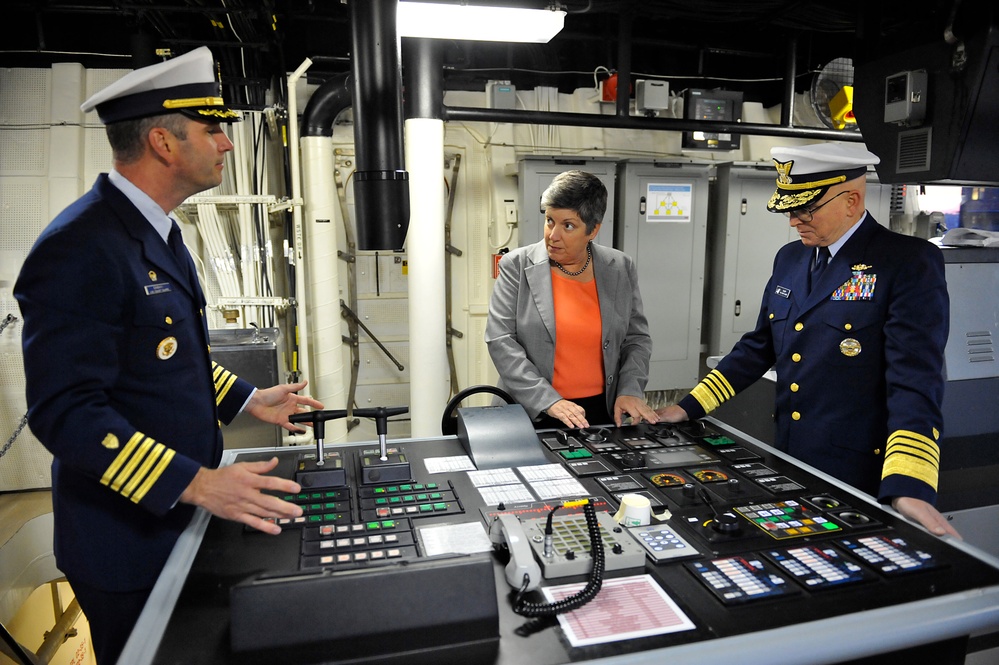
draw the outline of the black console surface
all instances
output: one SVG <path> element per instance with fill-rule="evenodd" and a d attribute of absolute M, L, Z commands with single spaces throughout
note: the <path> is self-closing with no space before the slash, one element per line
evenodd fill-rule
<path fill-rule="evenodd" d="M 831 479 L 809 471 L 757 441 L 747 440 L 712 420 L 685 424 L 538 432 L 538 447 L 560 474 L 554 486 L 577 487 L 601 509 L 613 515 L 626 492 L 648 497 L 655 515 L 650 526 L 613 530 L 604 581 L 646 574 L 692 624 L 674 632 L 574 647 L 558 623 L 524 636 L 517 634 L 527 620 L 512 611 L 512 590 L 504 578 L 505 553 L 488 551 L 462 556 L 428 557 L 419 530 L 436 525 L 479 524 L 484 535 L 498 514 L 516 514 L 540 559 L 539 540 L 545 512 L 560 502 L 533 483 L 536 466 L 510 469 L 509 478 L 522 486 L 522 499 L 491 506 L 469 472 L 428 473 L 426 461 L 464 454 L 456 438 L 391 442 L 394 450 L 411 463 L 411 479 L 365 485 L 361 460 L 372 444 L 335 446 L 344 481 L 335 487 L 311 487 L 287 499 L 303 505 L 303 518 L 282 524 L 283 534 L 272 537 L 217 518 L 209 518 L 174 606 L 145 611 L 139 625 L 159 618 L 165 627 L 158 642 L 146 648 L 148 662 L 223 665 L 228 663 L 447 662 L 558 664 L 604 658 L 643 663 L 640 656 L 731 656 L 741 663 L 770 662 L 775 654 L 808 653 L 807 662 L 834 662 L 834 654 L 870 654 L 901 648 L 882 632 L 893 614 L 914 610 L 948 626 L 931 641 L 963 648 L 962 634 L 999 626 L 999 608 L 983 609 L 999 597 L 999 570 L 976 552 L 930 535 Z M 577 530 L 555 541 L 581 548 L 565 556 L 563 545 L 545 566 L 542 587 L 585 582 L 586 534 L 578 508 L 558 512 L 557 528 Z M 293 478 L 303 455 L 301 448 L 234 451 L 230 463 L 279 457 L 275 475 Z M 880 626 L 863 627 L 862 612 L 879 617 Z M 770 651 L 766 640 L 738 641 L 748 636 L 773 636 Z M 834 642 L 863 641 L 845 650 Z"/>

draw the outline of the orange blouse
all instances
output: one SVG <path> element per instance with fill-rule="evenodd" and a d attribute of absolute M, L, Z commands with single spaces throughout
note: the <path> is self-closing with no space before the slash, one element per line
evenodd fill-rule
<path fill-rule="evenodd" d="M 552 385 L 563 398 L 570 399 L 600 395 L 604 390 L 603 356 L 601 343 L 602 329 L 599 302 L 595 280 L 580 282 L 566 278 L 552 268 L 552 286 L 555 315 L 556 335 L 554 368 Z"/>

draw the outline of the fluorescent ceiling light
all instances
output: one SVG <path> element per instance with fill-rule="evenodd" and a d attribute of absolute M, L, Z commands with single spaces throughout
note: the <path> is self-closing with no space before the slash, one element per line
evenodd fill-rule
<path fill-rule="evenodd" d="M 535 9 L 399 1 L 397 15 L 397 28 L 400 36 L 405 37 L 516 42 L 547 43 L 563 29 L 565 12 L 561 10 Z"/>

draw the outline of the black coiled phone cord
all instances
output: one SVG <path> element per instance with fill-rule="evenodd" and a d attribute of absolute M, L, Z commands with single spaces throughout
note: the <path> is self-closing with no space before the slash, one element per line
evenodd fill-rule
<path fill-rule="evenodd" d="M 591 502 L 583 506 L 590 542 L 590 554 L 593 564 L 590 576 L 585 587 L 575 594 L 561 600 L 549 603 L 537 603 L 529 601 L 524 598 L 526 590 L 522 587 L 514 601 L 513 611 L 521 616 L 530 617 L 552 617 L 581 607 L 592 600 L 599 591 L 602 585 L 605 566 L 605 557 L 600 528 L 593 503 Z"/>

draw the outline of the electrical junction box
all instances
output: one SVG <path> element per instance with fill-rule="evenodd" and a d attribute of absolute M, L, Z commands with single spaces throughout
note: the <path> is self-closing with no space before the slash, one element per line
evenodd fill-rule
<path fill-rule="evenodd" d="M 516 95 L 516 86 L 509 81 L 489 81 L 486 86 L 487 104 L 489 108 L 500 109 L 515 109 L 517 100 Z"/>
<path fill-rule="evenodd" d="M 636 83 L 636 110 L 642 114 L 651 114 L 655 115 L 657 111 L 670 109 L 669 85 L 666 81 L 638 80 Z"/>
<path fill-rule="evenodd" d="M 926 104 L 927 74 L 926 70 L 916 70 L 914 71 L 905 71 L 886 77 L 885 82 L 885 95 L 884 122 L 912 125 L 920 124 L 926 116 Z"/>

